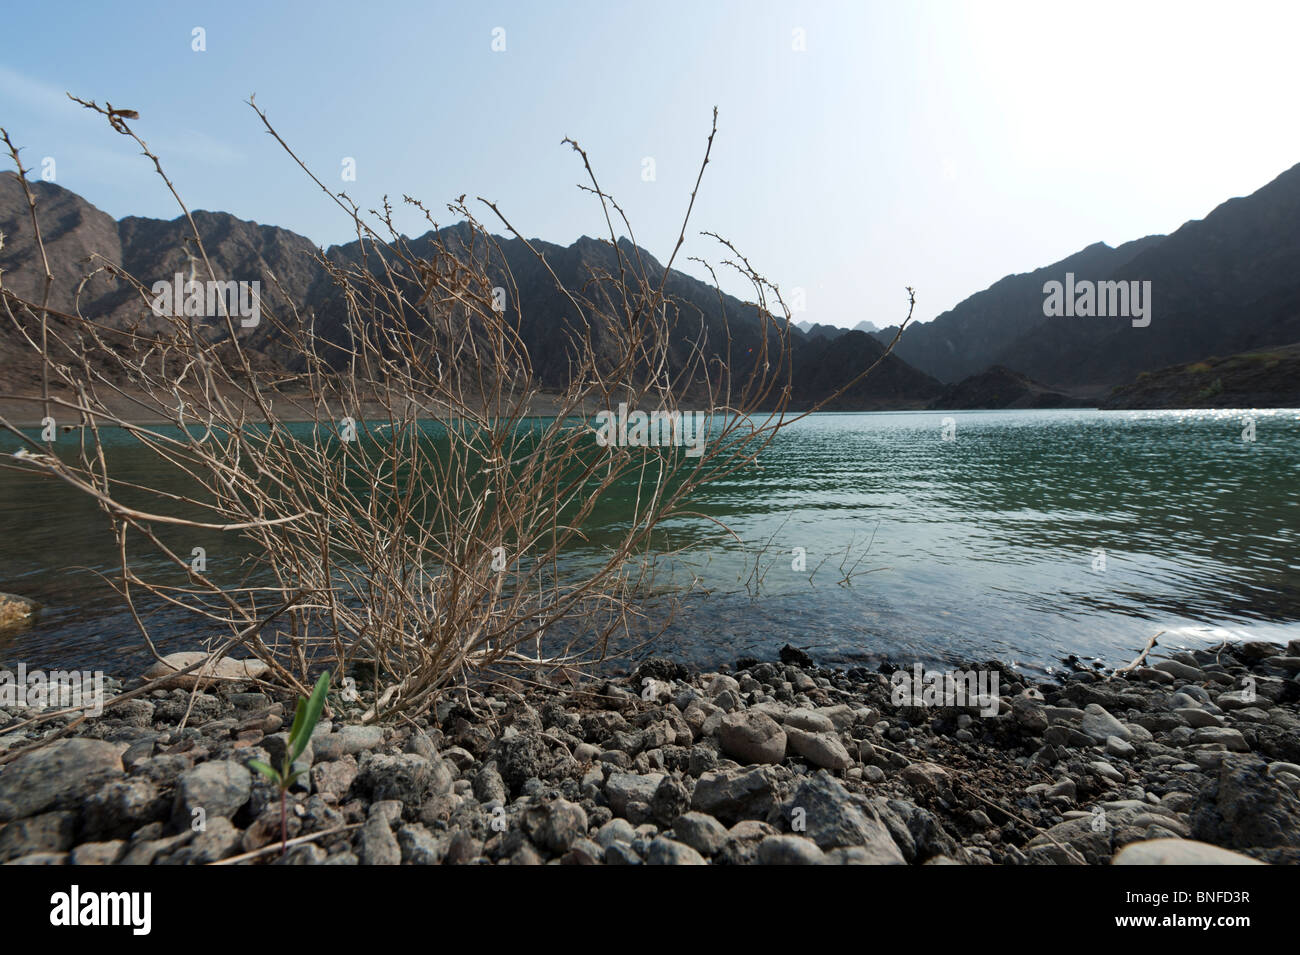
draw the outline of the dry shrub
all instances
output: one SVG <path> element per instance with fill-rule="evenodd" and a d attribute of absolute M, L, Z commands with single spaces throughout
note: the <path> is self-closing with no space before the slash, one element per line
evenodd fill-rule
<path fill-rule="evenodd" d="M 225 639 L 210 647 L 217 656 L 239 647 L 268 664 L 274 679 L 305 694 L 313 671 L 328 665 L 338 678 L 363 661 L 377 692 L 365 720 L 420 713 L 452 683 L 514 665 L 583 671 L 663 629 L 673 610 L 673 593 L 654 578 L 671 552 L 655 529 L 669 519 L 693 515 L 689 503 L 703 485 L 749 465 L 783 425 L 788 394 L 789 314 L 776 289 L 724 240 L 728 265 L 750 281 L 759 346 L 742 359 L 732 355 L 729 326 L 711 330 L 701 312 L 665 294 L 667 277 L 682 243 L 716 131 L 716 118 L 674 252 L 658 278 L 616 228 L 632 229 L 574 141 L 606 223 L 614 268 L 594 271 L 578 289 L 562 283 L 539 252 L 528 246 L 572 309 L 559 329 L 568 363 L 567 386 L 544 395 L 520 332 L 523 308 L 500 246 L 462 199 L 448 206 L 468 227 L 436 233 L 430 247 L 417 249 L 393 227 L 391 208 L 365 216 L 346 195 L 335 196 L 301 162 L 251 99 L 252 108 L 285 151 L 350 218 L 363 252 L 351 266 L 317 256 L 347 304 L 345 333 L 323 332 L 295 307 L 260 302 L 261 320 L 285 351 L 301 357 L 293 368 L 269 367 L 223 299 L 211 320 L 163 315 L 130 327 L 111 327 L 77 310 L 51 323 L 48 294 L 38 304 L 4 292 L 4 308 L 46 368 L 45 407 L 82 422 L 79 450 L 60 456 L 0 418 L 0 424 L 27 442 L 18 465 L 48 474 L 95 498 L 111 520 L 122 564 L 114 583 L 157 657 L 140 597 L 181 608 Z M 699 456 L 683 444 L 601 447 L 591 415 L 623 405 L 667 418 L 698 412 L 708 424 Z M 129 433 L 173 479 L 143 487 L 116 476 L 104 435 L 116 427 Z M 186 531 L 235 535 L 244 556 L 238 580 L 214 575 L 174 540 Z M 140 145 L 184 212 L 206 279 L 219 280 L 198 229 L 156 157 L 131 128 L 128 114 L 78 99 Z M 590 539 L 596 506 L 616 496 L 631 503 L 613 538 Z M 95 261 L 95 268 L 130 283 L 147 308 L 152 290 L 116 263 Z M 164 557 L 172 573 L 143 572 L 142 554 Z M 527 242 L 492 203 L 483 203 L 508 234 Z M 26 189 L 25 171 L 11 143 L 11 153 Z"/>

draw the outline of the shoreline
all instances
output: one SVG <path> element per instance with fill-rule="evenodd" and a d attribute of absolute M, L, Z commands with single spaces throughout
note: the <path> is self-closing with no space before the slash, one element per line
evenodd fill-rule
<path fill-rule="evenodd" d="M 1117 414 L 1133 411 L 1195 411 L 1220 413 L 1231 412 L 1300 410 L 1298 406 L 1273 404 L 1235 407 L 1206 406 L 1202 408 L 1173 405 L 1154 405 L 1150 407 L 1105 407 L 1100 403 L 1056 408 L 933 408 L 922 405 L 902 405 L 886 407 L 867 407 L 856 409 L 830 408 L 816 413 L 829 415 L 848 414 L 913 413 L 933 414 L 1007 412 L 1016 413 L 1027 410 L 1112 412 Z M 32 430 L 40 428 L 42 416 L 39 410 L 31 410 L 42 403 L 41 397 L 0 397 L 0 415 L 17 428 Z M 128 417 L 124 413 L 131 405 L 129 401 L 116 401 L 111 404 L 112 412 L 137 427 L 175 424 L 174 420 L 155 414 L 135 414 Z M 540 393 L 525 418 L 553 417 L 561 396 L 551 393 Z M 291 417 L 278 419 L 285 424 L 304 424 L 313 421 L 310 417 Z M 784 414 L 794 417 L 807 413 L 805 408 L 787 407 Z M 384 415 L 365 414 L 361 416 L 367 420 L 377 420 Z M 60 422 L 60 430 L 81 427 Z M 772 411 L 758 410 L 753 414 L 762 415 L 776 413 Z M 594 415 L 598 409 L 591 407 L 587 412 Z M 306 398 L 305 394 L 287 397 Z"/>
<path fill-rule="evenodd" d="M 373 695 L 337 705 L 302 757 L 312 766 L 290 795 L 288 864 L 913 864 L 1300 863 L 1300 639 L 1285 646 L 1257 641 L 1183 653 L 1124 674 L 1074 664 L 1054 682 L 1035 683 L 996 661 L 972 666 L 984 697 L 908 696 L 891 663 L 874 670 L 824 668 L 788 645 L 775 662 L 747 659 L 704 673 L 660 657 L 644 661 L 632 673 L 575 686 L 543 680 L 497 682 L 490 692 L 454 690 L 415 722 L 366 726 L 354 723 Z M 23 864 L 279 863 L 279 795 L 245 766 L 251 758 L 271 762 L 282 753 L 294 702 L 253 679 L 215 681 L 202 690 L 156 689 L 81 722 L 73 732 L 0 767 L 0 861 Z M 68 724 L 60 718 L 0 736 L 0 758 Z M 0 708 L 0 731 L 34 715 Z M 108 682 L 112 693 L 142 685 L 136 679 Z"/>

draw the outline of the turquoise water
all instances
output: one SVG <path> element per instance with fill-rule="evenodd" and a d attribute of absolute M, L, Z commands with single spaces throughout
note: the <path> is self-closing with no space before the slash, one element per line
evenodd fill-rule
<path fill-rule="evenodd" d="M 771 654 L 784 642 L 805 647 L 822 662 L 872 665 L 882 659 L 942 661 L 999 658 L 1044 671 L 1068 654 L 1126 663 L 1154 632 L 1165 630 L 1161 646 L 1197 646 L 1226 637 L 1286 640 L 1300 635 L 1300 411 L 1122 412 L 1069 409 L 1007 412 L 908 412 L 816 415 L 781 432 L 753 469 L 704 488 L 698 510 L 729 525 L 741 544 L 707 521 L 685 518 L 667 527 L 672 543 L 692 545 L 678 576 L 694 571 L 707 595 L 688 599 L 660 648 L 703 664 Z M 0 656 L 41 665 L 94 665 L 114 670 L 143 659 L 131 620 L 93 571 L 112 573 L 117 557 L 95 505 L 54 483 L 0 470 L 0 589 L 36 597 L 48 606 L 38 626 L 0 647 Z M 152 619 L 172 647 L 192 646 L 202 632 L 161 608 Z M 144 477 L 148 463 L 127 442 L 110 450 L 124 473 Z M 626 513 L 617 502 L 598 511 L 593 543 L 622 524 Z M 1255 417 L 1255 441 L 1242 440 L 1245 415 Z M 804 548 L 806 567 L 792 570 L 795 548 Z M 0 437 L 0 452 L 17 450 L 13 437 Z M 951 440 L 944 440 L 944 418 L 951 417 Z"/>

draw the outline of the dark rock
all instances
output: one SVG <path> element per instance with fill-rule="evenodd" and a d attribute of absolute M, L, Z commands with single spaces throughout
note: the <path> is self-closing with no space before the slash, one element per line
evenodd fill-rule
<path fill-rule="evenodd" d="M 846 789 L 824 769 L 798 784 L 793 795 L 782 807 L 782 813 L 793 832 L 809 837 L 824 850 L 837 847 L 868 845 L 888 855 L 891 849 L 901 864 L 903 858 L 885 826 L 865 813 L 852 799 Z"/>
<path fill-rule="evenodd" d="M 526 832 L 534 844 L 555 854 L 561 854 L 567 851 L 575 840 L 586 836 L 588 823 L 586 813 L 580 805 L 561 799 L 556 799 L 526 809 L 523 818 L 523 824 Z"/>
<path fill-rule="evenodd" d="M 690 794 L 681 780 L 666 774 L 656 788 L 649 804 L 651 817 L 663 827 L 671 826 L 678 817 L 687 810 L 690 804 Z"/>
<path fill-rule="evenodd" d="M 1190 815 L 1192 833 L 1196 839 L 1232 849 L 1300 847 L 1300 799 L 1285 786 L 1268 775 L 1266 761 L 1253 756 L 1226 756 L 1222 761 L 1217 777 L 1201 791 Z"/>
<path fill-rule="evenodd" d="M 380 815 L 374 815 L 366 822 L 360 833 L 358 854 L 362 865 L 399 865 L 402 860 L 401 850 L 388 822 Z"/>
<path fill-rule="evenodd" d="M 710 815 L 724 822 L 733 822 L 748 818 L 765 818 L 778 803 L 785 788 L 784 777 L 776 768 L 769 766 L 757 766 L 746 769 L 724 769 L 707 772 L 699 778 L 692 800 L 692 808 Z"/>
<path fill-rule="evenodd" d="M 812 658 L 805 652 L 788 644 L 786 644 L 779 649 L 779 659 L 783 664 L 792 665 L 803 668 L 810 668 L 814 666 Z"/>
<path fill-rule="evenodd" d="M 420 809 L 427 798 L 449 792 L 453 780 L 451 770 L 439 760 L 435 762 L 417 754 L 403 753 L 397 755 L 377 754 L 370 757 L 359 772 L 353 785 L 355 789 L 369 797 L 371 801 L 396 800 L 403 804 L 405 817 L 410 821 L 418 818 Z"/>
<path fill-rule="evenodd" d="M 28 817 L 52 808 L 73 808 L 86 794 L 123 775 L 121 757 L 127 748 L 126 744 L 81 738 L 59 739 L 18 758 L 0 771 L 0 823 Z"/>
<path fill-rule="evenodd" d="M 61 853 L 73 848 L 76 831 L 76 814 L 69 811 L 54 811 L 11 822 L 0 828 L 0 863 L 36 853 Z"/>
<path fill-rule="evenodd" d="M 765 838 L 758 846 L 757 857 L 758 863 L 764 865 L 810 865 L 825 864 L 827 860 L 824 851 L 812 840 L 794 835 L 773 835 Z"/>
<path fill-rule="evenodd" d="M 143 777 L 133 777 L 128 779 L 110 783 L 88 796 L 84 803 L 82 835 L 88 840 L 124 839 L 149 822 L 164 820 L 168 814 L 170 800 L 161 794 L 153 782 Z"/>
<path fill-rule="evenodd" d="M 646 859 L 646 863 L 650 865 L 706 865 L 707 863 L 694 849 L 682 843 L 660 836 L 654 839 L 650 844 Z"/>

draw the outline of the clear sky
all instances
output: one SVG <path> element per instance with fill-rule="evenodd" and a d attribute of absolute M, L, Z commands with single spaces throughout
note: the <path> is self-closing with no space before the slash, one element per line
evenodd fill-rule
<path fill-rule="evenodd" d="M 1045 265 L 1098 240 L 1114 245 L 1146 234 L 1170 232 L 1230 197 L 1254 191 L 1300 160 L 1300 3 L 1233 2 L 810 2 L 536 2 L 70 3 L 7 3 L 0 30 L 0 118 L 32 167 L 53 156 L 56 180 L 114 216 L 179 214 L 149 164 L 99 118 L 65 100 L 63 90 L 140 111 L 134 128 L 157 150 L 188 204 L 292 229 L 325 246 L 351 239 L 348 220 L 281 153 L 244 101 L 252 92 L 285 137 L 326 181 L 372 209 L 384 196 L 417 195 L 436 208 L 462 193 L 496 200 L 524 234 L 564 244 L 604 230 L 594 198 L 578 191 L 581 163 L 560 140 L 571 135 L 587 147 L 602 183 L 628 211 L 639 242 L 663 260 L 675 241 L 716 104 L 720 128 L 683 254 L 722 258 L 700 229 L 721 232 L 785 290 L 805 289 L 805 319 L 849 326 L 865 318 L 883 326 L 902 316 L 905 284 L 918 288 L 918 319 L 927 320 L 1005 275 Z M 343 157 L 355 159 L 356 182 L 341 181 Z M 412 214 L 398 224 L 413 235 L 425 228 Z M 204 30 L 206 51 L 192 50 L 194 28 Z M 495 29 L 504 29 L 505 50 L 493 51 Z M 643 179 L 647 156 L 654 160 L 654 181 Z"/>

